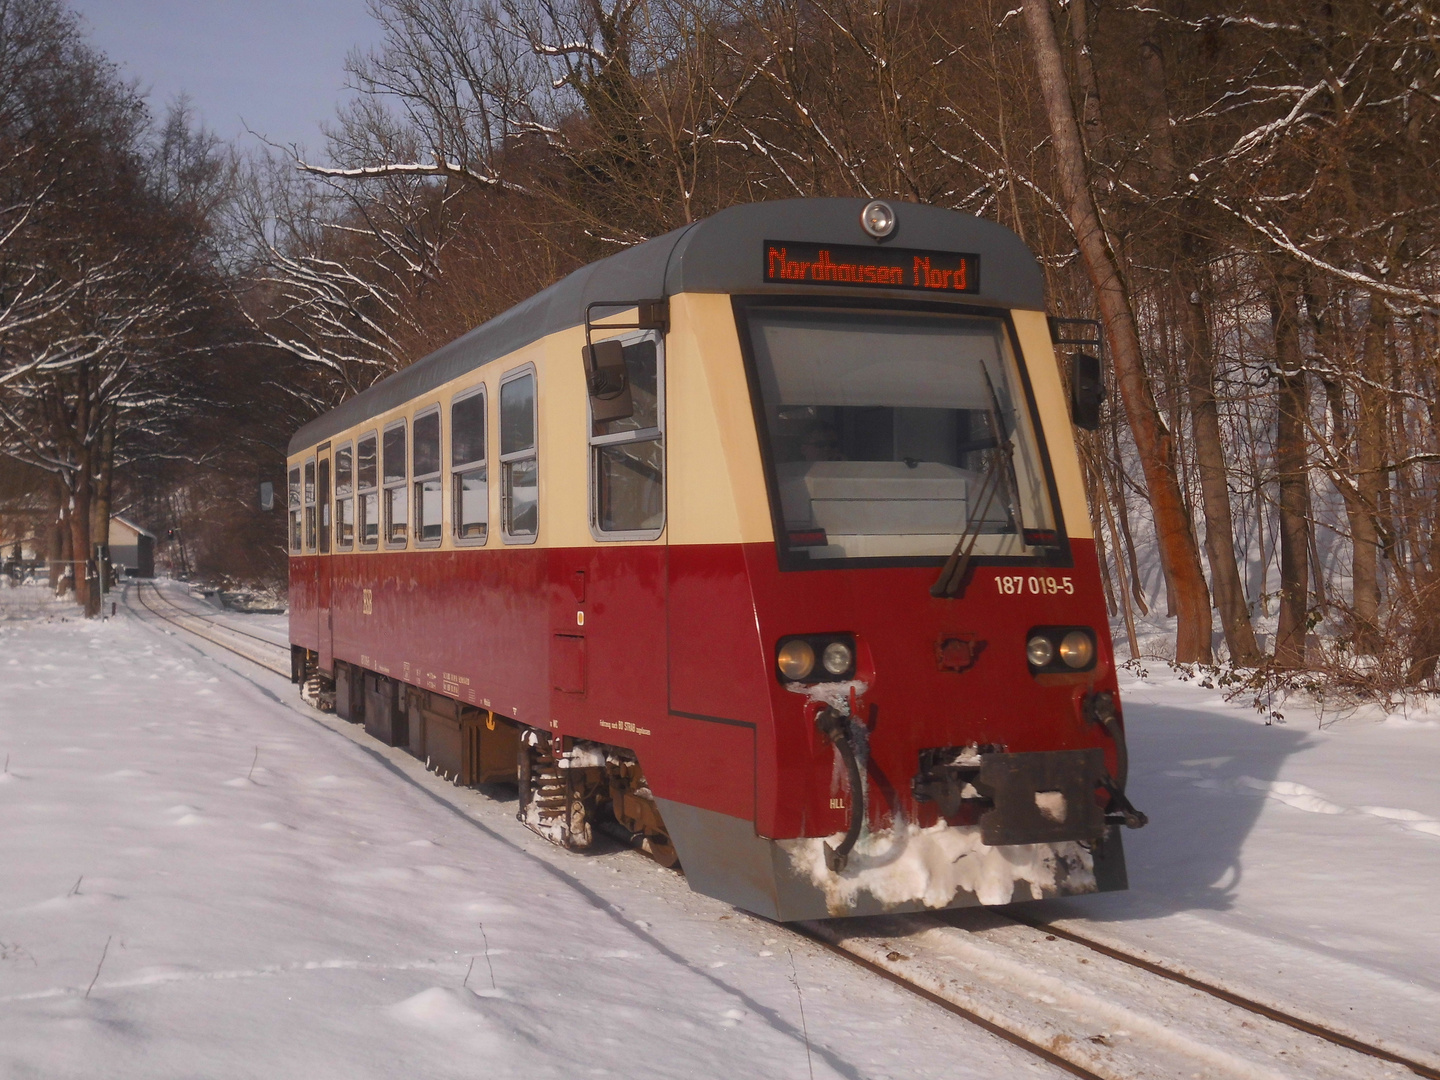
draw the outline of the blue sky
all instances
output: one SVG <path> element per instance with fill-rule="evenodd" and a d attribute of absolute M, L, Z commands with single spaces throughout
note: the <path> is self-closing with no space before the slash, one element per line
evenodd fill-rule
<path fill-rule="evenodd" d="M 223 138 L 254 146 L 245 126 L 281 144 L 299 142 L 314 151 L 323 149 L 322 123 L 334 116 L 337 104 L 346 96 L 344 60 L 354 47 L 368 48 L 378 43 L 380 29 L 361 0 L 67 0 L 83 16 L 93 44 L 139 83 L 158 117 L 181 92 L 188 94 L 205 124 Z"/>

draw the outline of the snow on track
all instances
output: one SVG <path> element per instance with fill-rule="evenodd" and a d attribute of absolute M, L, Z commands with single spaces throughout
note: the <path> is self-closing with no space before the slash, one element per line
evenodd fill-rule
<path fill-rule="evenodd" d="M 286 676 L 289 671 L 289 648 L 245 632 L 207 622 L 203 617 L 189 613 L 166 598 L 158 587 L 146 589 L 150 583 L 137 583 L 124 589 L 123 599 L 127 612 L 158 620 L 237 655 L 275 674 Z M 266 646 L 280 650 L 283 656 L 271 651 Z"/>
<path fill-rule="evenodd" d="M 1255 1013 L 990 911 L 968 911 L 952 917 L 958 925 L 943 925 L 927 915 L 813 923 L 808 929 L 844 950 L 946 1000 L 969 1013 L 1107 1080 L 1158 1080 L 1233 1077 L 1243 1080 L 1333 1080 L 1411 1076 L 1410 1069 L 1350 1050 L 1260 1016 Z"/>

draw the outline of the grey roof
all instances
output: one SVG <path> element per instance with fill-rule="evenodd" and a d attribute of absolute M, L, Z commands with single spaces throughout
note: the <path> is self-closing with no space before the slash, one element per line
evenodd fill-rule
<path fill-rule="evenodd" d="M 881 245 L 860 228 L 860 213 L 868 199 L 786 199 L 736 206 L 586 266 L 303 426 L 289 442 L 290 455 L 401 405 L 480 366 L 511 353 L 547 335 L 583 324 L 586 305 L 595 301 L 652 299 L 687 292 L 759 293 L 835 292 L 822 286 L 764 283 L 762 245 L 766 240 L 863 245 Z M 1016 234 L 995 222 L 929 206 L 894 201 L 898 225 L 884 245 L 979 254 L 980 292 L 962 296 L 963 301 L 1034 310 L 1044 310 L 1043 276 L 1037 261 Z M 894 294 L 900 290 L 878 287 L 855 293 Z"/>

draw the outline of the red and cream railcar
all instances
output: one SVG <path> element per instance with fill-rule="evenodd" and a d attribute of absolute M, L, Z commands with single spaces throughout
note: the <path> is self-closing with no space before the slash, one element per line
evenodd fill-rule
<path fill-rule="evenodd" d="M 839 199 L 782 201 L 734 208 L 589 266 L 308 424 L 290 441 L 291 633 L 297 681 L 334 682 L 337 712 L 462 783 L 518 782 L 521 820 L 557 842 L 582 848 L 600 824 L 681 865 L 694 889 L 779 920 L 990 903 L 1125 887 L 1118 823 L 1140 821 L 1123 796 L 1125 760 L 1113 661 L 1065 387 L 1053 350 L 1038 264 L 1016 235 L 993 223 L 925 206 Z"/>

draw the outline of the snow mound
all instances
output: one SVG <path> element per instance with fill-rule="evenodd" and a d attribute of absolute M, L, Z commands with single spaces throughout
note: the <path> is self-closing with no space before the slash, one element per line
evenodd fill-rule
<path fill-rule="evenodd" d="M 1324 798 L 1320 792 L 1305 785 L 1286 781 L 1267 781 L 1247 776 L 1242 776 L 1236 779 L 1240 785 L 1262 792 L 1267 796 L 1291 807 L 1312 813 L 1333 814 L 1345 814 L 1346 808 Z"/>
<path fill-rule="evenodd" d="M 414 1027 L 443 1030 L 479 1031 L 500 1038 L 485 1012 L 482 997 L 466 988 L 430 987 L 389 1007 L 387 1011 L 392 1018 Z"/>
<path fill-rule="evenodd" d="M 886 904 L 921 903 L 932 908 L 945 907 L 962 891 L 973 894 L 979 903 L 988 905 L 1010 903 L 1020 882 L 1028 884 L 1031 899 L 1054 894 L 1063 883 L 1067 893 L 1095 891 L 1092 854 L 1078 843 L 993 847 L 983 844 L 979 826 L 954 827 L 941 822 L 924 830 L 913 823 L 860 837 L 843 874 L 832 873 L 825 863 L 824 840 L 811 838 L 780 842 L 798 873 L 824 892 L 829 909 L 838 915 L 853 907 L 862 890 Z M 843 833 L 828 839 L 837 845 Z"/>
<path fill-rule="evenodd" d="M 1407 822 L 1428 822 L 1434 820 L 1422 813 L 1411 809 L 1387 807 L 1383 806 L 1361 806 L 1356 808 L 1361 812 L 1386 819 Z"/>

